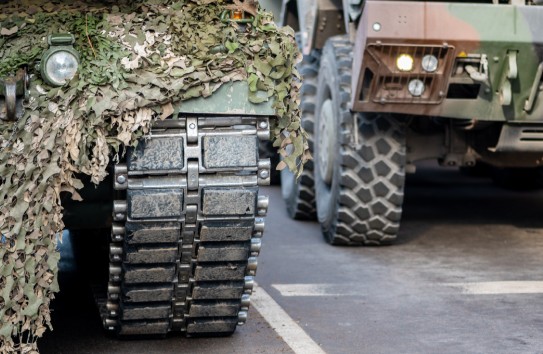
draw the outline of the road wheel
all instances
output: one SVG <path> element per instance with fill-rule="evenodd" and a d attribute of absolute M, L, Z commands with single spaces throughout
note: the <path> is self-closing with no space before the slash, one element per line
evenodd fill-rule
<path fill-rule="evenodd" d="M 400 121 L 390 115 L 380 114 L 352 114 L 349 109 L 351 90 L 352 47 L 346 37 L 332 37 L 325 46 L 321 60 L 317 96 L 315 154 L 315 178 L 318 217 L 325 239 L 331 244 L 354 245 L 377 245 L 389 243 L 396 238 L 399 228 L 404 192 L 405 170 L 405 127 Z M 358 146 L 355 140 L 355 129 L 358 129 Z"/>
<path fill-rule="evenodd" d="M 313 161 L 308 161 L 304 167 L 304 171 L 297 181 L 291 170 L 285 169 L 281 171 L 281 178 L 282 194 L 287 206 L 287 211 L 289 216 L 294 219 L 301 220 L 316 220 L 316 209 L 314 183 L 314 166 Z M 313 150 L 313 139 L 315 115 L 315 100 L 317 88 L 317 81 L 319 68 L 320 52 L 314 51 L 309 55 L 304 57 L 299 69 L 304 81 L 301 90 L 302 125 L 308 134 L 308 141 L 310 150 Z"/>

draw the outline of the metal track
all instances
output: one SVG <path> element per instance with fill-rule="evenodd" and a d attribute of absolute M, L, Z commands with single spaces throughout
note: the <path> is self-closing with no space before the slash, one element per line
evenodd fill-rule
<path fill-rule="evenodd" d="M 179 116 L 156 124 L 149 136 L 141 140 L 137 148 L 129 151 L 126 163 L 115 166 L 115 188 L 122 198 L 114 202 L 114 218 L 110 248 L 110 276 L 106 301 L 101 310 L 105 328 L 119 335 L 164 335 L 171 331 L 181 331 L 189 335 L 225 335 L 233 333 L 237 325 L 246 321 L 264 226 L 263 216 L 267 213 L 268 197 L 258 196 L 258 186 L 269 184 L 270 160 L 258 160 L 258 140 L 269 140 L 269 121 L 267 117 L 183 117 Z"/>

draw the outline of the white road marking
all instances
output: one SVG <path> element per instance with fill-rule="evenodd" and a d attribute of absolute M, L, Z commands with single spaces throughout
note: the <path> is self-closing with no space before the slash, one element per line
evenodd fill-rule
<path fill-rule="evenodd" d="M 352 287 L 344 285 L 322 284 L 272 284 L 272 287 L 279 291 L 283 297 L 304 297 L 341 296 L 351 296 L 360 295 L 360 293 L 351 291 Z"/>
<path fill-rule="evenodd" d="M 320 347 L 273 299 L 263 288 L 256 287 L 251 297 L 251 304 L 271 326 L 274 330 L 296 354 L 326 354 Z"/>
<path fill-rule="evenodd" d="M 445 286 L 460 287 L 463 293 L 467 294 L 480 295 L 512 294 L 532 294 L 543 293 L 543 281 L 497 281 L 493 282 L 485 282 L 463 283 L 446 283 Z"/>

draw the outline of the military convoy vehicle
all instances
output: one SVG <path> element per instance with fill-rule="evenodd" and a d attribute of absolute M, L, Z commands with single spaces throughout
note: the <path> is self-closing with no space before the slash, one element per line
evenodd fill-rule
<path fill-rule="evenodd" d="M 284 0 L 281 21 L 297 29 L 305 58 L 300 70 L 305 80 L 302 90 L 303 125 L 310 135 L 314 159 L 298 181 L 287 170 L 282 173 L 282 189 L 290 217 L 298 219 L 318 218 L 325 238 L 332 244 L 355 245 L 374 245 L 390 243 L 396 239 L 400 225 L 406 173 L 414 172 L 416 161 L 434 159 L 444 166 L 473 167 L 479 164 L 494 166 L 512 173 L 537 174 L 543 158 L 543 82 L 543 10 L 537 1 L 440 1 Z"/>
<path fill-rule="evenodd" d="M 5 263 L 0 273 L 0 351 L 17 350 L 8 338 L 25 336 L 19 345 L 42 335 L 50 318 L 46 307 L 56 287 L 54 241 L 62 220 L 74 237 L 78 252 L 97 281 L 95 293 L 105 329 L 121 336 L 140 335 L 163 335 L 176 330 L 191 335 L 230 335 L 247 317 L 269 199 L 259 193 L 259 187 L 270 183 L 270 160 L 259 157 L 259 141 L 269 141 L 272 127 L 279 131 L 278 106 L 287 126 L 295 117 L 296 97 L 288 84 L 296 61 L 300 57 L 294 37 L 276 28 L 259 9 L 256 1 L 131 1 L 0 1 L 0 123 L 1 127 L 0 208 L 0 254 Z M 274 83 L 282 79 L 282 97 L 274 96 Z M 55 203 L 61 197 L 63 212 Z"/>

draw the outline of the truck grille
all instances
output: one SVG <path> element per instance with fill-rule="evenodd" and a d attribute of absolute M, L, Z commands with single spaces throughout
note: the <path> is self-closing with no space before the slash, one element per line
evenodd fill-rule
<path fill-rule="evenodd" d="M 377 43 L 368 45 L 366 56 L 372 63 L 367 66 L 365 74 L 375 78 L 369 82 L 365 80 L 365 85 L 371 85 L 363 91 L 369 93 L 369 99 L 376 103 L 400 103 L 439 104 L 446 96 L 446 87 L 454 55 L 454 48 L 450 46 L 411 45 L 395 44 L 383 44 Z M 413 69 L 409 71 L 400 71 L 396 64 L 397 58 L 403 54 L 407 54 L 413 58 Z M 422 60 L 426 55 L 434 55 L 438 60 L 438 68 L 433 72 L 423 71 Z M 413 80 L 420 80 L 424 85 L 424 92 L 419 96 L 413 96 L 408 89 L 408 85 Z"/>

